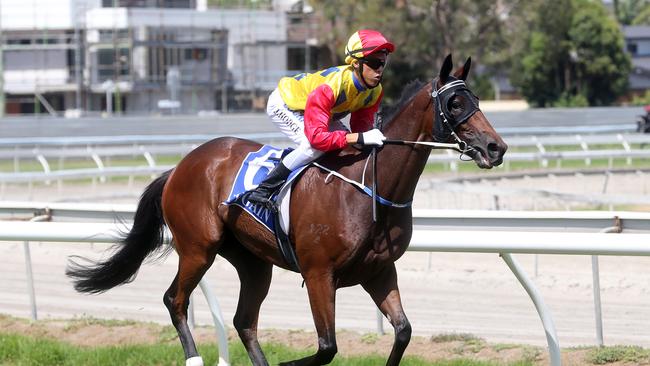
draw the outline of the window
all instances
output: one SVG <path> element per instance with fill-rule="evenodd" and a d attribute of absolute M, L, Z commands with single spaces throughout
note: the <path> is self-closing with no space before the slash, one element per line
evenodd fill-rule
<path fill-rule="evenodd" d="M 129 71 L 129 51 L 125 48 L 121 48 L 119 51 L 118 59 L 116 63 L 116 51 L 113 49 L 100 49 L 97 53 L 97 67 L 100 79 L 104 80 L 121 76 L 128 75 Z"/>
<path fill-rule="evenodd" d="M 287 68 L 290 70 L 305 70 L 305 49 L 301 47 L 302 48 L 287 48 L 288 55 L 287 60 Z"/>
<path fill-rule="evenodd" d="M 287 69 L 293 71 L 299 70 L 302 71 L 307 71 L 307 72 L 315 70 L 318 66 L 317 61 L 317 49 L 314 47 L 289 47 L 287 50 Z M 305 51 L 308 50 L 309 54 L 307 58 Z M 305 65 L 308 61 L 309 65 Z"/>
<path fill-rule="evenodd" d="M 638 53 L 638 45 L 635 43 L 629 43 L 627 46 L 627 48 L 628 52 L 632 55 L 637 55 Z"/>
<path fill-rule="evenodd" d="M 206 59 L 207 53 L 207 49 L 203 48 L 188 48 L 190 49 L 185 49 L 184 54 L 184 58 L 185 60 L 189 60 L 202 61 Z"/>

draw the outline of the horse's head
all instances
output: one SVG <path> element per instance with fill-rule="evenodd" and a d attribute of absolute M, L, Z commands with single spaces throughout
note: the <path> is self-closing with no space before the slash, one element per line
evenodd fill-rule
<path fill-rule="evenodd" d="M 478 98 L 468 89 L 465 82 L 471 66 L 471 58 L 468 58 L 464 66 L 451 73 L 453 66 L 451 54 L 445 58 L 438 77 L 434 82 L 432 95 L 435 103 L 435 111 L 433 131 L 434 139 L 439 142 L 458 142 L 461 146 L 466 144 L 466 152 L 476 163 L 481 168 L 489 169 L 502 163 L 504 155 L 508 146 L 496 132 L 478 106 Z"/>

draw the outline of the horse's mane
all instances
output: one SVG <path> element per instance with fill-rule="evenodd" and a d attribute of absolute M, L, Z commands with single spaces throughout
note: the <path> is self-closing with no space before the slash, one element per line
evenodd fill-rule
<path fill-rule="evenodd" d="M 403 106 L 411 100 L 418 91 L 422 88 L 425 83 L 421 81 L 416 79 L 408 83 L 403 90 L 398 102 L 390 106 L 382 107 L 380 114 L 381 120 L 384 126 L 392 121 L 396 116 L 403 108 Z"/>

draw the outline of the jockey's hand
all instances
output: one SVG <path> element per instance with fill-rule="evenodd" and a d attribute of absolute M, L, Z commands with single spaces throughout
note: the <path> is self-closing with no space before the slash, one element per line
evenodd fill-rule
<path fill-rule="evenodd" d="M 363 145 L 370 145 L 383 146 L 383 141 L 387 139 L 379 129 L 373 129 L 358 135 L 360 136 L 357 143 Z"/>

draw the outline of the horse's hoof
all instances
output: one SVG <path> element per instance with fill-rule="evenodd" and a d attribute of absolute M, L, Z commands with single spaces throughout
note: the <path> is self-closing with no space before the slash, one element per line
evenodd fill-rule
<path fill-rule="evenodd" d="M 204 364 L 201 356 L 194 356 L 196 357 L 192 357 L 186 360 L 186 366 L 204 366 Z"/>

